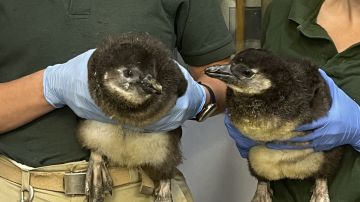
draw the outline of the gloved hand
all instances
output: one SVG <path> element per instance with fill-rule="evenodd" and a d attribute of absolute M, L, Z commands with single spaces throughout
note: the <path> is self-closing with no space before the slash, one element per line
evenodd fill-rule
<path fill-rule="evenodd" d="M 43 83 L 45 99 L 53 106 L 57 108 L 60 108 L 67 105 L 80 117 L 93 120 L 110 123 L 116 123 L 115 121 L 106 116 L 94 102 L 91 97 L 88 88 L 87 64 L 90 57 L 95 50 L 93 49 L 83 53 L 63 64 L 59 64 L 45 68 Z M 203 87 L 192 79 L 191 75 L 180 65 L 178 65 L 188 82 L 188 86 L 184 95 L 178 99 L 175 106 L 171 110 L 168 115 L 154 124 L 150 125 L 145 128 L 146 131 L 167 131 L 178 127 L 185 121 L 195 116 L 202 108 L 206 99 L 205 91 Z"/>
<path fill-rule="evenodd" d="M 234 126 L 229 117 L 226 113 L 225 115 L 224 122 L 229 134 L 231 138 L 233 138 L 240 153 L 240 155 L 244 158 L 248 158 L 248 155 L 250 148 L 258 144 L 253 140 L 245 136 Z"/>
<path fill-rule="evenodd" d="M 80 117 L 87 119 L 90 119 L 108 123 L 116 123 L 104 114 L 91 98 L 88 89 L 88 80 L 87 67 L 88 61 L 95 49 L 93 49 L 79 55 L 63 64 L 57 64 L 53 66 L 49 66 L 45 69 L 43 81 L 44 96 L 48 103 L 57 108 L 60 108 L 67 105 Z"/>
<path fill-rule="evenodd" d="M 329 87 L 332 100 L 331 108 L 326 115 L 310 123 L 298 127 L 296 130 L 301 131 L 305 131 L 314 130 L 305 136 L 293 138 L 289 141 L 296 142 L 309 142 L 311 143 L 304 146 L 294 146 L 279 144 L 268 144 L 267 147 L 275 149 L 289 149 L 314 148 L 315 151 L 320 151 L 329 150 L 337 146 L 348 144 L 352 145 L 353 148 L 360 152 L 360 109 L 359 105 L 342 91 L 326 73 L 321 70 L 319 70 Z"/>

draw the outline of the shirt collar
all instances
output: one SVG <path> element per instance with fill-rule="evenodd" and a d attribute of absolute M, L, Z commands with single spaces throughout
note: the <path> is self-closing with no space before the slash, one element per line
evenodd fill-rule
<path fill-rule="evenodd" d="M 288 19 L 297 23 L 298 25 L 297 29 L 306 36 L 310 38 L 324 38 L 330 40 L 330 38 L 325 30 L 320 26 L 316 23 L 316 18 L 322 4 L 324 0 L 293 0 L 290 11 L 288 17 Z"/>

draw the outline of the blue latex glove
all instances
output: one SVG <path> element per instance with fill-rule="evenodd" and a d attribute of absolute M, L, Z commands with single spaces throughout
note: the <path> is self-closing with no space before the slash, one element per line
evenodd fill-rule
<path fill-rule="evenodd" d="M 316 151 L 322 151 L 331 149 L 337 146 L 348 144 L 350 145 L 360 153 L 360 109 L 359 105 L 342 91 L 326 73 L 321 70 L 319 70 L 329 87 L 332 99 L 331 107 L 328 113 L 323 117 L 308 124 L 303 125 L 296 129 L 299 131 L 305 131 L 314 130 L 305 136 L 291 139 L 292 142 L 310 142 L 310 144 L 303 146 L 294 146 L 279 144 L 268 144 L 267 147 L 275 149 L 291 149 L 312 148 Z"/>
<path fill-rule="evenodd" d="M 94 48 L 74 58 L 63 64 L 59 64 L 45 68 L 43 83 L 45 99 L 53 106 L 57 108 L 60 108 L 67 105 L 80 117 L 93 120 L 110 123 L 117 123 L 106 116 L 94 102 L 89 94 L 88 87 L 87 64 L 90 57 L 95 50 Z M 195 116 L 202 108 L 206 99 L 205 89 L 193 79 L 186 69 L 179 65 L 180 68 L 188 82 L 188 86 L 184 95 L 177 100 L 176 104 L 164 118 L 154 124 L 145 127 L 145 131 L 166 131 L 174 129 L 181 125 L 185 121 Z"/>
<path fill-rule="evenodd" d="M 250 148 L 258 144 L 253 140 L 245 136 L 234 126 L 229 117 L 226 113 L 225 115 L 224 122 L 230 136 L 234 140 L 239 151 L 241 156 L 244 158 L 248 158 L 248 155 Z"/>

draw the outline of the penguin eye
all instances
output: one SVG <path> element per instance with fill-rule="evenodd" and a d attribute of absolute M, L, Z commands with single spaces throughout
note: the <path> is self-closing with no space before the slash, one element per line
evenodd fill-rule
<path fill-rule="evenodd" d="M 242 73 L 245 77 L 250 78 L 254 75 L 254 72 L 250 69 L 246 69 L 242 71 Z"/>
<path fill-rule="evenodd" d="M 127 69 L 126 68 L 123 72 L 124 76 L 127 77 L 132 77 L 133 76 L 133 72 L 131 70 Z"/>

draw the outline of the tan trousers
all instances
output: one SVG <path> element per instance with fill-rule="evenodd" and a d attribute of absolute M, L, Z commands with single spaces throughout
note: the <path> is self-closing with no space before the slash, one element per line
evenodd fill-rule
<path fill-rule="evenodd" d="M 147 195 L 139 193 L 140 186 L 141 182 L 135 180 L 135 182 L 115 187 L 113 189 L 112 195 L 106 195 L 105 202 L 152 202 L 156 199 L 151 195 Z M 49 191 L 47 190 L 34 188 L 34 195 L 33 202 L 85 202 L 85 196 L 81 195 L 73 196 L 68 196 L 61 192 Z M 180 172 L 175 178 L 171 180 L 172 195 L 174 202 L 193 202 L 192 196 L 183 176 Z M 0 177 L 0 202 L 19 202 L 21 197 L 21 185 Z M 54 170 L 58 171 L 62 169 L 67 170 L 69 164 L 64 164 L 62 165 L 58 165 L 36 168 L 37 171 L 48 172 L 51 174 L 52 168 L 57 168 Z M 71 165 L 75 164 L 83 165 L 85 162 L 74 162 L 70 164 Z"/>

